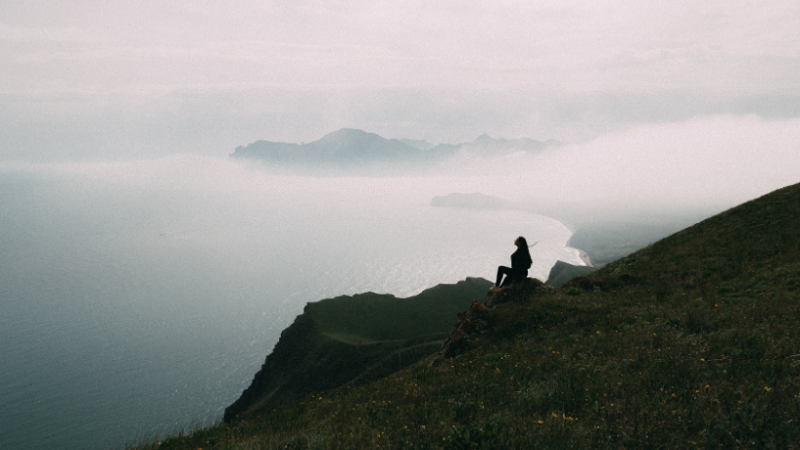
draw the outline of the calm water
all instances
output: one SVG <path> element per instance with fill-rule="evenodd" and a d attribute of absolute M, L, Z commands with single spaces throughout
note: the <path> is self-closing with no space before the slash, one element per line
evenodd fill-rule
<path fill-rule="evenodd" d="M 493 181 L 452 177 L 318 178 L 274 175 L 221 160 L 180 159 L 155 162 L 0 168 L 0 449 L 111 448 L 218 421 L 225 409 L 246 387 L 283 330 L 310 300 L 374 290 L 406 297 L 439 283 L 452 283 L 469 276 L 493 277 L 496 265 L 507 264 L 517 234 L 539 243 L 533 250 L 532 276 L 544 279 L 556 259 L 580 264 L 576 251 L 563 247 L 571 232 L 553 219 L 514 211 L 473 211 L 429 207 L 431 196 L 489 188 Z"/>

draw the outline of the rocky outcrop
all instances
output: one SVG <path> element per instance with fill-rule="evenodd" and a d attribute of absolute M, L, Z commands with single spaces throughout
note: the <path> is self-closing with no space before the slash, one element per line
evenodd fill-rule
<path fill-rule="evenodd" d="M 533 296 L 544 295 L 550 295 L 556 292 L 554 288 L 543 283 L 539 279 L 528 278 L 504 288 L 491 289 L 487 295 L 484 304 L 474 300 L 468 309 L 458 314 L 459 319 L 457 325 L 449 334 L 432 363 L 435 364 L 445 359 L 451 358 L 463 352 L 473 343 L 491 330 L 491 310 L 506 303 L 515 302 L 521 302 Z"/>

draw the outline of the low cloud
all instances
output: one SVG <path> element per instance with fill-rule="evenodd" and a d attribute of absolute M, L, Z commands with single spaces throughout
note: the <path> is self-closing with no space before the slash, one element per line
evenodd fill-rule
<path fill-rule="evenodd" d="M 347 196 L 359 196 L 359 189 L 363 189 L 410 201 L 427 203 L 434 196 L 457 192 L 479 192 L 515 202 L 542 199 L 552 202 L 591 202 L 627 207 L 714 208 L 729 207 L 800 181 L 800 119 L 768 120 L 754 116 L 721 115 L 665 124 L 636 125 L 580 143 L 569 144 L 535 153 L 520 152 L 496 157 L 478 157 L 474 154 L 462 154 L 435 165 L 417 169 L 380 170 L 320 178 L 293 174 L 290 184 L 308 195 L 315 195 L 317 190 L 336 190 Z M 286 171 L 231 160 L 226 150 L 215 156 L 182 154 L 107 162 L 41 164 L 17 163 L 6 167 L 23 167 L 95 179 L 103 183 L 158 187 L 242 196 L 271 196 L 282 186 L 274 177 L 287 177 Z M 392 177 L 382 177 L 380 173 L 391 173 Z"/>
<path fill-rule="evenodd" d="M 536 198 L 567 201 L 592 201 L 632 205 L 733 205 L 800 181 L 800 119 L 770 121 L 755 117 L 715 116 L 671 124 L 637 126 L 627 130 L 609 134 L 581 144 L 574 144 L 533 155 L 520 153 L 499 159 L 477 161 L 461 160 L 455 170 L 472 175 L 476 184 L 481 184 L 484 193 L 513 199 Z"/>

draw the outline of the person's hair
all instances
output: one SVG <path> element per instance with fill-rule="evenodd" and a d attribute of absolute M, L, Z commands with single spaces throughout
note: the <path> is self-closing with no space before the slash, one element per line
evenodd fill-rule
<path fill-rule="evenodd" d="M 519 236 L 516 242 L 520 242 L 518 247 L 523 253 L 526 256 L 529 263 L 532 263 L 532 260 L 527 242 L 525 238 L 521 236 Z"/>

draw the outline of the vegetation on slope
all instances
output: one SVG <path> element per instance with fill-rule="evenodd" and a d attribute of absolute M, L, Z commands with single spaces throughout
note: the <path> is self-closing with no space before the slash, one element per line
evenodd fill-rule
<path fill-rule="evenodd" d="M 306 311 L 311 313 L 322 332 L 331 335 L 366 341 L 385 341 L 411 338 L 434 333 L 446 333 L 453 327 L 456 313 L 465 309 L 472 300 L 483 298 L 493 283 L 480 278 L 469 278 L 454 284 L 444 284 L 428 289 L 413 297 L 401 299 L 387 294 L 360 294 L 352 296 L 342 296 L 309 304 Z"/>
<path fill-rule="evenodd" d="M 491 285 L 489 281 L 478 278 L 469 278 L 456 284 L 436 286 L 410 298 L 399 299 L 391 295 L 369 293 L 352 296 L 342 296 L 308 304 L 292 325 L 282 332 L 280 339 L 251 384 L 236 402 L 226 409 L 224 421 L 230 421 L 300 400 L 307 394 L 361 384 L 393 373 L 436 351 L 453 325 L 456 313 L 466 308 L 472 301 L 483 297 Z"/>
<path fill-rule="evenodd" d="M 663 240 L 590 275 L 573 280 L 556 293 L 531 295 L 520 285 L 489 293 L 514 299 L 488 310 L 489 331 L 463 352 L 432 367 L 429 358 L 379 381 L 333 394 L 318 392 L 298 404 L 256 417 L 164 441 L 159 448 L 270 449 L 420 448 L 441 449 L 496 448 L 800 448 L 800 185 L 794 185 L 724 213 Z"/>

